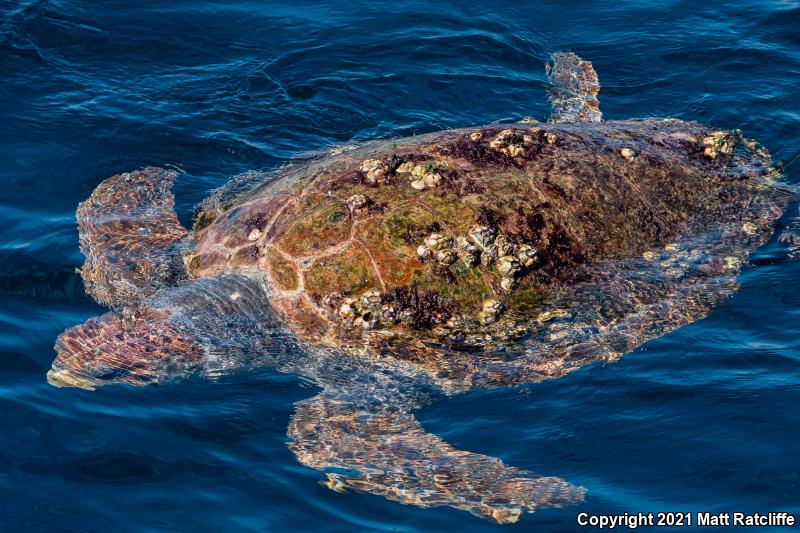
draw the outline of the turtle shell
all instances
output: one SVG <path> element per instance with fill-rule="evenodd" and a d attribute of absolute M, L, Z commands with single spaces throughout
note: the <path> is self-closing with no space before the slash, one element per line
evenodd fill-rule
<path fill-rule="evenodd" d="M 355 339 L 408 336 L 460 346 L 479 346 L 512 340 L 526 334 L 525 319 L 576 273 L 576 266 L 599 259 L 636 256 L 685 229 L 690 222 L 721 208 L 719 185 L 725 178 L 721 162 L 732 139 L 695 124 L 670 119 L 586 124 L 519 125 L 450 131 L 393 142 L 380 142 L 322 157 L 293 169 L 226 206 L 208 205 L 201 209 L 194 230 L 195 246 L 183 258 L 192 277 L 258 270 L 267 273 L 272 289 L 271 303 L 305 340 L 343 344 Z"/>

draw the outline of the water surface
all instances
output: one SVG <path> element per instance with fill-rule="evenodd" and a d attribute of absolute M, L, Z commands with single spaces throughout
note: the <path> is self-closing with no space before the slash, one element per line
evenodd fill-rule
<path fill-rule="evenodd" d="M 405 507 L 376 496 L 335 493 L 317 483 L 322 474 L 299 465 L 284 444 L 293 403 L 316 393 L 315 387 L 267 369 L 142 389 L 110 387 L 93 392 L 51 388 L 44 379 L 57 333 L 102 311 L 85 294 L 74 269 L 82 263 L 73 211 L 106 176 L 147 165 L 173 166 L 185 171 L 176 185 L 178 214 L 188 224 L 194 204 L 231 176 L 250 169 L 269 171 L 299 154 L 356 141 L 548 115 L 542 64 L 553 50 L 572 50 L 593 62 L 602 82 L 601 105 L 606 117 L 671 116 L 744 129 L 785 162 L 789 181 L 797 181 L 800 167 L 800 5 L 792 1 L 690 2 L 686 1 L 496 2 L 310 2 L 302 8 L 256 0 L 151 1 L 5 0 L 0 11 L 0 341 L 0 530 L 21 530 L 394 531 L 499 530 L 497 526 L 452 509 Z M 478 390 L 435 403 L 417 415 L 424 427 L 459 448 L 502 458 L 507 464 L 566 479 L 589 490 L 585 504 L 528 515 L 507 530 L 572 531 L 576 512 L 611 513 L 646 511 L 786 511 L 800 514 L 800 414 L 800 262 L 787 261 L 773 239 L 741 275 L 742 289 L 708 318 L 648 344 L 614 364 L 590 366 L 559 380 L 515 389 Z"/>

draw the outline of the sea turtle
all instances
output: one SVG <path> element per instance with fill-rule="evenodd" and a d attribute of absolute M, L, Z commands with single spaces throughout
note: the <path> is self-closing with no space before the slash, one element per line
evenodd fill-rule
<path fill-rule="evenodd" d="M 540 506 L 562 506 L 581 501 L 584 490 L 556 477 L 543 477 L 505 465 L 498 459 L 455 449 L 421 427 L 412 414 L 433 397 L 474 388 L 532 383 L 559 376 L 595 361 L 609 361 L 649 340 L 702 317 L 736 288 L 735 277 L 752 251 L 768 239 L 790 198 L 766 150 L 741 134 L 670 118 L 602 122 L 597 97 L 599 86 L 593 66 L 572 53 L 556 53 L 547 68 L 552 114 L 548 123 L 526 122 L 454 130 L 345 148 L 286 167 L 251 187 L 252 174 L 217 192 L 199 206 L 191 234 L 178 224 L 170 188 L 176 172 L 152 167 L 106 179 L 77 210 L 81 249 L 88 259 L 80 271 L 89 294 L 114 310 L 64 332 L 56 342 L 57 356 L 47 376 L 50 384 L 90 389 L 108 383 L 143 385 L 197 373 L 209 374 L 244 365 L 264 364 L 313 379 L 323 390 L 318 396 L 299 402 L 289 429 L 289 446 L 304 465 L 327 471 L 327 485 L 336 490 L 353 489 L 420 506 L 447 505 L 504 523 Z"/>

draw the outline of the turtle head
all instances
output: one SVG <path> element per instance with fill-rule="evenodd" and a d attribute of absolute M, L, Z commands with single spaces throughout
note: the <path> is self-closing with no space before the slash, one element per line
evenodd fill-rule
<path fill-rule="evenodd" d="M 127 309 L 120 313 L 108 313 L 91 319 L 62 333 L 56 341 L 55 349 L 57 356 L 47 374 L 49 384 L 59 387 L 75 387 L 90 390 L 102 385 L 120 383 L 141 386 L 157 382 L 162 378 L 176 372 L 186 372 L 196 368 L 204 353 L 204 349 L 170 319 L 170 313 L 166 310 L 147 308 Z"/>

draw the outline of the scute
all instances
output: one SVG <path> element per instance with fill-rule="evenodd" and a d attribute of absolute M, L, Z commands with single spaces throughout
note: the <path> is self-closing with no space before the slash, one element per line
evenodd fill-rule
<path fill-rule="evenodd" d="M 295 207 L 293 195 L 277 194 L 269 197 L 252 200 L 234 206 L 207 225 L 195 226 L 193 232 L 194 246 L 185 252 L 183 258 L 184 265 L 189 275 L 195 278 L 211 276 L 227 272 L 238 272 L 246 268 L 263 268 L 266 254 L 266 243 L 271 241 L 285 230 L 287 215 Z M 202 215 L 204 222 L 207 215 Z"/>
<path fill-rule="evenodd" d="M 357 294 L 364 289 L 375 287 L 378 283 L 368 254 L 356 242 L 351 242 L 346 248 L 334 254 L 319 258 L 303 273 L 305 289 L 312 298 L 320 300 L 328 295 L 337 293 L 350 294 Z"/>
<path fill-rule="evenodd" d="M 409 284 L 418 270 L 422 269 L 423 265 L 419 262 L 412 247 L 404 243 L 398 243 L 390 238 L 384 223 L 386 219 L 382 216 L 368 219 L 359 224 L 355 233 L 356 237 L 363 247 L 370 251 L 370 255 L 379 277 L 386 286 L 403 286 Z"/>
<path fill-rule="evenodd" d="M 271 298 L 269 304 L 284 317 L 291 326 L 293 333 L 309 342 L 321 342 L 329 338 L 329 331 L 331 327 L 330 321 L 324 318 L 316 307 L 304 296 L 292 296 L 288 297 L 279 295 Z"/>
<path fill-rule="evenodd" d="M 421 240 L 430 233 L 441 229 L 441 224 L 435 215 L 430 211 L 413 202 L 403 202 L 399 206 L 387 208 L 381 219 L 381 229 L 394 249 L 414 250 Z"/>
<path fill-rule="evenodd" d="M 349 210 L 344 202 L 331 195 L 315 192 L 307 195 L 299 201 L 298 216 L 292 223 L 287 221 L 288 229 L 275 243 L 285 252 L 295 257 L 303 257 L 317 254 L 331 247 L 344 242 L 350 236 L 351 222 Z"/>
<path fill-rule="evenodd" d="M 271 247 L 267 253 L 268 269 L 271 278 L 276 288 L 282 291 L 294 291 L 298 289 L 299 285 L 298 275 L 295 264 L 284 256 L 275 247 Z"/>

